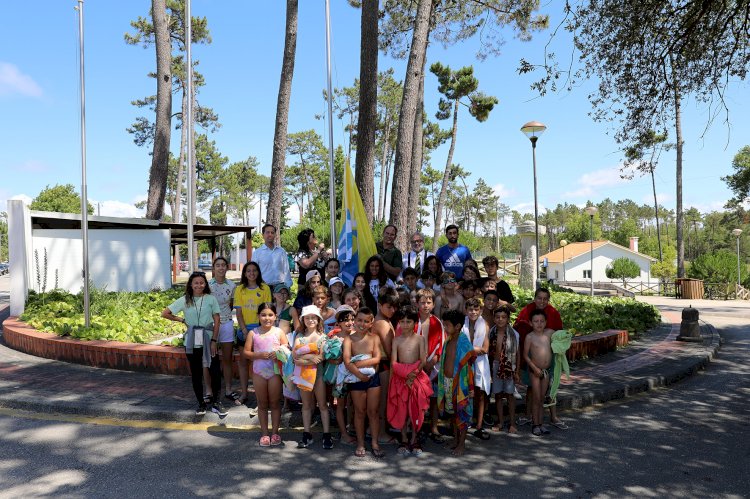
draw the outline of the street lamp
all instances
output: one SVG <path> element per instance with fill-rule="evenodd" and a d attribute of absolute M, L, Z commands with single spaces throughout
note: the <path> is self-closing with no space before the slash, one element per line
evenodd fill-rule
<path fill-rule="evenodd" d="M 741 271 L 740 260 L 740 236 L 743 231 L 738 228 L 732 231 L 732 233 L 737 239 L 737 283 L 738 287 L 737 290 L 739 293 L 739 287 L 741 284 L 740 275 L 741 277 L 740 269 Z"/>
<path fill-rule="evenodd" d="M 593 298 L 594 294 L 593 266 L 593 219 L 598 210 L 595 206 L 589 206 L 585 208 L 585 212 L 590 216 L 590 275 L 591 281 L 590 294 Z"/>
<path fill-rule="evenodd" d="M 538 260 L 539 246 L 538 212 L 537 181 L 535 151 L 537 140 L 543 134 L 547 127 L 542 123 L 535 121 L 531 121 L 521 127 L 521 131 L 528 137 L 531 142 L 532 146 L 533 172 L 534 192 L 534 210 L 535 232 L 535 237 L 536 253 L 534 257 L 536 268 L 538 269 L 539 264 Z M 538 279 L 534 286 L 538 287 L 539 285 Z"/>
<path fill-rule="evenodd" d="M 565 248 L 568 244 L 567 240 L 564 239 L 559 242 L 559 244 L 562 248 L 563 252 L 563 257 L 562 261 L 563 265 L 563 282 L 566 282 L 566 278 L 565 257 Z"/>

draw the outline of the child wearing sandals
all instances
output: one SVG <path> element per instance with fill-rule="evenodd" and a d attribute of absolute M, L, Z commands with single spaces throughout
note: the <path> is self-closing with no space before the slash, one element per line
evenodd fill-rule
<path fill-rule="evenodd" d="M 258 314 L 260 326 L 252 330 L 246 339 L 244 350 L 245 357 L 252 361 L 252 377 L 258 404 L 258 416 L 262 434 L 259 444 L 264 447 L 281 445 L 282 441 L 279 431 L 281 412 L 280 401 L 282 397 L 282 377 L 274 370 L 274 362 L 276 358 L 276 350 L 282 346 L 288 346 L 287 338 L 283 331 L 274 325 L 276 318 L 276 312 L 275 305 L 271 303 L 261 303 L 258 307 Z M 272 427 L 272 433 L 269 438 L 268 419 L 269 407 L 271 411 Z"/>
<path fill-rule="evenodd" d="M 380 425 L 379 415 L 380 389 L 380 378 L 377 371 L 371 376 L 361 373 L 360 368 L 377 368 L 381 359 L 379 337 L 371 332 L 374 316 L 373 312 L 367 307 L 361 307 L 358 312 L 355 323 L 355 333 L 344 339 L 343 359 L 346 369 L 360 381 L 348 384 L 348 390 L 351 395 L 355 410 L 355 426 L 357 438 L 357 447 L 355 453 L 356 457 L 364 457 L 366 453 L 365 444 L 365 420 L 369 417 L 369 424 L 372 440 L 372 455 L 376 458 L 383 458 L 384 454 L 379 445 L 378 440 Z M 358 357 L 363 360 L 351 360 Z"/>
<path fill-rule="evenodd" d="M 336 404 L 336 421 L 338 425 L 341 437 L 341 442 L 348 445 L 355 445 L 357 442 L 356 438 L 350 436 L 347 430 L 347 420 L 348 416 L 346 411 L 348 398 L 348 394 L 345 390 L 339 391 L 336 387 L 336 372 L 339 366 L 343 361 L 343 341 L 353 333 L 355 321 L 356 312 L 350 305 L 341 305 L 336 311 L 337 327 L 328 335 L 329 339 L 328 348 L 333 341 L 340 341 L 341 345 L 341 355 L 336 358 L 331 358 L 327 359 L 326 373 L 327 383 L 330 379 L 331 392 Z"/>
<path fill-rule="evenodd" d="M 492 361 L 492 393 L 495 397 L 497 421 L 492 430 L 501 431 L 503 427 L 503 399 L 507 400 L 510 420 L 508 432 L 512 434 L 517 433 L 515 414 L 515 383 L 520 382 L 519 373 L 520 360 L 519 335 L 509 324 L 511 312 L 507 305 L 503 305 L 494 310 L 494 325 L 490 331 L 490 357 Z"/>
<path fill-rule="evenodd" d="M 546 329 L 546 313 L 540 309 L 535 309 L 530 315 L 532 330 L 525 338 L 523 356 L 527 364 L 529 381 L 531 390 L 532 435 L 537 436 L 550 433 L 543 425 L 543 408 L 544 398 L 549 386 L 550 378 L 549 369 L 552 359 L 550 335 L 546 333 L 554 331 Z"/>
<path fill-rule="evenodd" d="M 323 320 L 317 306 L 310 305 L 303 308 L 301 318 L 304 325 L 304 332 L 296 336 L 293 347 L 293 355 L 295 370 L 292 379 L 300 391 L 302 402 L 302 415 L 304 430 L 302 439 L 298 444 L 298 448 L 305 448 L 314 442 L 310 429 L 316 400 L 320 410 L 323 429 L 323 449 L 333 449 L 333 443 L 329 426 L 329 415 L 324 381 L 323 346 L 326 337 L 323 333 Z"/>

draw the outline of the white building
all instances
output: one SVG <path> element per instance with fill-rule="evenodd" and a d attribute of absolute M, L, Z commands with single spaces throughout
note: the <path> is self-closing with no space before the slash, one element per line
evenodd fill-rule
<path fill-rule="evenodd" d="M 568 244 L 540 257 L 541 262 L 547 261 L 547 277 L 556 281 L 566 281 L 570 282 L 591 281 L 591 263 L 592 245 L 590 241 Z M 593 241 L 593 282 L 611 282 L 615 284 L 622 283 L 621 279 L 609 279 L 606 275 L 606 269 L 614 260 L 624 257 L 634 261 L 641 269 L 640 275 L 632 279 L 627 279 L 627 282 L 640 282 L 647 283 L 653 281 L 650 272 L 650 266 L 656 259 L 638 252 L 638 237 L 630 237 L 630 249 L 609 241 Z"/>
<path fill-rule="evenodd" d="M 51 290 L 56 287 L 74 293 L 80 292 L 83 287 L 83 247 L 81 235 L 81 214 L 32 211 L 19 200 L 8 200 L 10 281 L 10 315 L 15 316 L 22 314 L 29 291 Z M 145 291 L 170 288 L 173 282 L 172 249 L 175 244 L 186 244 L 186 224 L 168 223 L 145 219 L 93 216 L 88 216 L 89 257 L 89 273 L 92 286 L 109 291 Z M 253 227 L 206 225 L 194 225 L 194 240 L 208 239 L 214 249 L 216 237 L 242 232 L 250 239 Z"/>

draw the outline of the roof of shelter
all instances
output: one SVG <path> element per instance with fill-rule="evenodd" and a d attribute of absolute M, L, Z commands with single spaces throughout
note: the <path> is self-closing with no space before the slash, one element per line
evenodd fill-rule
<path fill-rule="evenodd" d="M 135 230 L 168 229 L 170 233 L 170 244 L 185 244 L 187 240 L 187 224 L 181 223 L 163 222 L 141 218 L 111 217 L 88 215 L 88 229 L 116 229 Z M 38 211 L 30 210 L 32 229 L 81 229 L 81 215 L 79 214 Z M 194 240 L 205 240 L 237 233 L 251 233 L 255 226 L 249 226 L 207 224 L 195 224 L 193 232 Z"/>

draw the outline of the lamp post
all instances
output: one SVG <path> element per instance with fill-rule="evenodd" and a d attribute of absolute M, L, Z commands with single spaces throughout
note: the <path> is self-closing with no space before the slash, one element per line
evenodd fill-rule
<path fill-rule="evenodd" d="M 534 264 L 538 270 L 539 264 L 538 260 L 539 246 L 538 210 L 537 183 L 535 149 L 538 138 L 543 134 L 547 127 L 541 123 L 536 121 L 532 121 L 525 124 L 521 127 L 521 131 L 528 137 L 531 142 L 532 146 L 533 174 L 534 194 L 534 211 L 535 233 L 535 238 L 536 252 L 534 256 Z M 539 285 L 538 279 L 534 286 L 538 287 Z"/>
<path fill-rule="evenodd" d="M 585 212 L 590 216 L 590 277 L 591 281 L 590 294 L 593 298 L 594 294 L 593 266 L 593 219 L 598 210 L 595 206 L 589 206 L 585 208 Z"/>
<path fill-rule="evenodd" d="M 568 244 L 567 240 L 564 239 L 559 242 L 559 244 L 562 248 L 563 252 L 563 256 L 562 260 L 563 266 L 563 282 L 566 282 L 566 277 L 565 256 L 565 248 Z"/>
<path fill-rule="evenodd" d="M 741 284 L 741 274 L 740 269 L 741 271 L 740 258 L 740 236 L 743 231 L 738 228 L 732 231 L 732 233 L 737 239 L 737 277 L 738 293 L 739 291 L 739 287 Z"/>

